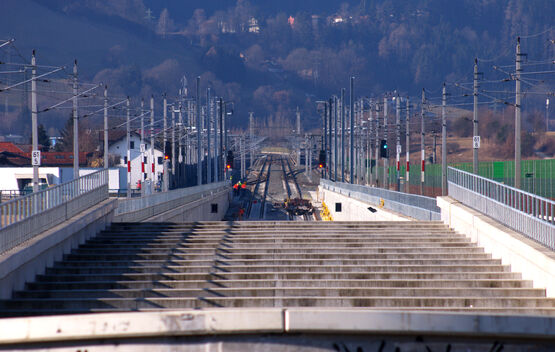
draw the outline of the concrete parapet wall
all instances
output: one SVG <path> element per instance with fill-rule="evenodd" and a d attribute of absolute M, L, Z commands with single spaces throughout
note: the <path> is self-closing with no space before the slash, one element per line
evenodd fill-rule
<path fill-rule="evenodd" d="M 554 318 L 545 317 L 417 312 L 394 312 L 375 310 L 318 308 L 220 309 L 90 314 L 24 318 L 0 319 L 0 348 L 18 351 L 40 346 L 40 350 L 60 349 L 69 350 L 121 350 L 133 349 L 205 351 L 234 349 L 239 350 L 288 351 L 309 349 L 320 350 L 383 350 L 391 350 L 400 343 L 409 350 L 426 350 L 427 343 L 436 350 L 444 350 L 446 343 L 475 350 L 487 350 L 503 341 L 500 349 L 518 350 L 532 347 L 536 350 L 547 351 L 552 342 L 555 331 Z M 333 348 L 344 345 L 345 349 Z M 231 341 L 228 336 L 236 336 Z M 291 336 L 285 341 L 284 336 Z M 280 342 L 287 342 L 280 347 Z"/>
<path fill-rule="evenodd" d="M 162 193 L 158 193 L 140 198 L 122 199 L 118 201 L 118 208 L 114 216 L 114 222 L 132 222 L 155 221 L 195 221 L 222 220 L 229 205 L 228 195 L 230 188 L 226 182 L 195 187 L 174 190 Z M 217 213 L 211 213 L 211 204 L 218 203 L 218 209 Z"/>
<path fill-rule="evenodd" d="M 492 255 L 494 259 L 501 259 L 503 264 L 510 265 L 513 271 L 522 273 L 522 279 L 532 280 L 535 288 L 545 288 L 548 297 L 555 297 L 555 252 L 495 221 L 483 214 L 476 211 L 449 197 L 438 197 L 437 203 L 441 210 L 442 221 L 457 232 L 464 234 Z"/>
<path fill-rule="evenodd" d="M 13 291 L 23 289 L 25 282 L 34 280 L 35 276 L 44 273 L 47 266 L 51 266 L 56 261 L 61 260 L 63 256 L 108 226 L 111 222 L 116 205 L 116 200 L 106 200 L 93 207 L 86 210 L 59 224 L 26 242 L 0 255 L 0 299 L 7 299 L 11 297 Z"/>
<path fill-rule="evenodd" d="M 326 205 L 334 221 L 409 221 L 410 218 L 385 209 L 379 206 L 379 198 L 375 204 L 363 202 L 346 195 L 328 190 L 319 185 L 319 193 L 321 199 Z M 341 212 L 336 212 L 336 203 L 341 203 Z M 373 208 L 375 212 L 369 211 L 369 207 Z"/>
<path fill-rule="evenodd" d="M 228 189 L 201 198 L 165 212 L 145 220 L 151 222 L 178 222 L 201 221 L 218 221 L 223 219 L 229 206 L 229 191 Z M 217 212 L 212 213 L 212 204 L 217 204 Z"/>

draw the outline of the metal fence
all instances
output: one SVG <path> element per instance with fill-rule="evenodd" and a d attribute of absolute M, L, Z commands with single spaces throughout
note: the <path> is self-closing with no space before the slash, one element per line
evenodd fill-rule
<path fill-rule="evenodd" d="M 0 254 L 63 222 L 88 208 L 108 198 L 108 171 L 104 169 L 69 182 L 49 188 L 0 204 Z"/>
<path fill-rule="evenodd" d="M 449 167 L 448 172 L 448 181 L 449 195 L 466 205 L 500 222 L 534 240 L 550 248 L 555 250 L 555 202 L 549 199 L 535 195 L 465 171 Z"/>
<path fill-rule="evenodd" d="M 115 212 L 115 216 L 119 217 L 119 221 L 141 221 L 152 216 L 174 209 L 184 204 L 230 188 L 229 180 L 224 182 L 214 183 L 193 187 L 184 188 L 160 193 L 156 193 L 143 197 L 123 199 L 118 199 L 118 205 Z"/>
<path fill-rule="evenodd" d="M 435 198 L 387 190 L 379 188 L 345 183 L 335 182 L 323 179 L 321 179 L 320 183 L 324 189 L 336 192 L 358 200 L 374 204 L 380 204 L 380 199 L 385 200 L 383 207 L 410 217 L 421 220 L 440 220 L 440 208 L 437 206 Z"/>

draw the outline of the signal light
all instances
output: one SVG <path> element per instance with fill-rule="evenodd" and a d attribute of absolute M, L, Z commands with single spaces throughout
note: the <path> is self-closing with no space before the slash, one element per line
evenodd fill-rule
<path fill-rule="evenodd" d="M 388 147 L 386 140 L 381 140 L 380 147 L 380 157 L 385 158 L 386 158 L 389 156 L 389 152 Z"/>
<path fill-rule="evenodd" d="M 319 169 L 321 169 L 325 166 L 321 163 L 318 165 Z"/>
<path fill-rule="evenodd" d="M 234 158 L 233 153 L 232 151 L 228 151 L 226 158 L 226 169 L 231 169 L 233 168 Z"/>
<path fill-rule="evenodd" d="M 326 154 L 324 150 L 320 150 L 319 155 L 319 162 L 318 167 L 321 169 L 326 167 Z"/>

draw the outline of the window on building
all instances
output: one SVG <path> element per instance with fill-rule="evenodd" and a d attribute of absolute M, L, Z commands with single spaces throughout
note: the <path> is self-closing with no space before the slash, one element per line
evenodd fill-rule
<path fill-rule="evenodd" d="M 218 206 L 217 202 L 216 204 L 212 203 L 214 204 L 211 204 L 211 213 L 218 213 Z"/>
<path fill-rule="evenodd" d="M 158 165 L 162 165 L 163 163 L 163 159 L 162 157 L 158 157 L 157 159 L 157 163 Z"/>
<path fill-rule="evenodd" d="M 342 203 L 335 203 L 335 212 L 341 212 L 342 210 Z"/>
<path fill-rule="evenodd" d="M 130 149 L 133 150 L 135 149 L 135 145 L 134 141 L 130 141 Z"/>

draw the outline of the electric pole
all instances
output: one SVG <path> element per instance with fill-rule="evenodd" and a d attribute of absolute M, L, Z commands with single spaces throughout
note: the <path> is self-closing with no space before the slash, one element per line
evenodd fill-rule
<path fill-rule="evenodd" d="M 354 185 L 354 133 L 354 94 L 354 81 L 355 77 L 353 75 L 350 79 L 350 161 L 350 183 Z"/>
<path fill-rule="evenodd" d="M 406 130 L 405 134 L 406 140 L 406 170 L 405 191 L 406 193 L 410 193 L 410 157 L 410 106 L 409 97 L 407 97 L 406 104 Z"/>
<path fill-rule="evenodd" d="M 342 88 L 341 91 L 341 182 L 345 182 L 345 103 L 344 105 L 345 99 L 345 88 Z"/>
<path fill-rule="evenodd" d="M 388 112 L 388 101 L 387 97 L 384 97 L 384 107 L 383 111 L 384 123 L 384 139 L 386 143 L 386 147 L 388 144 L 388 116 L 387 118 Z M 389 180 L 388 176 L 389 166 L 389 148 L 386 152 L 384 159 L 384 174 L 383 178 L 384 178 L 383 182 L 384 186 L 385 189 L 389 189 Z"/>
<path fill-rule="evenodd" d="M 375 151 L 375 161 L 376 185 L 378 188 L 379 184 L 379 168 L 378 170 L 379 162 L 380 151 L 379 130 L 379 104 L 377 99 L 374 105 L 375 121 L 376 126 Z"/>
<path fill-rule="evenodd" d="M 126 133 L 127 165 L 127 193 L 126 191 L 127 198 L 131 198 L 131 166 L 130 143 L 130 100 L 129 95 L 126 100 Z"/>
<path fill-rule="evenodd" d="M 167 102 L 167 98 L 164 92 L 163 103 L 163 148 L 164 152 L 163 165 L 163 192 L 168 191 L 169 181 L 169 172 L 168 161 L 166 158 L 170 151 L 166 150 L 167 144 L 167 107 L 168 109 Z"/>
<path fill-rule="evenodd" d="M 396 173 L 397 187 L 397 191 L 401 191 L 400 186 L 400 161 L 401 147 L 400 136 L 401 130 L 400 132 L 401 116 L 400 103 L 401 103 L 399 95 L 397 95 L 396 100 Z"/>
<path fill-rule="evenodd" d="M 337 172 L 338 156 L 338 105 L 338 101 L 337 96 L 334 96 L 334 166 L 334 181 L 337 182 L 338 178 Z"/>
<path fill-rule="evenodd" d="M 250 164 L 252 167 L 254 160 L 254 114 L 253 112 L 249 112 L 249 139 L 250 149 L 249 147 L 250 155 Z M 300 114 L 297 107 L 297 123 L 299 129 L 300 127 Z M 300 148 L 299 150 L 299 164 L 300 162 Z M 300 131 L 297 133 L 300 134 Z"/>
<path fill-rule="evenodd" d="M 109 158 L 108 131 L 108 89 L 107 85 L 105 85 L 104 94 L 104 128 L 103 134 L 104 140 L 104 168 L 108 169 L 109 167 Z"/>
<path fill-rule="evenodd" d="M 479 169 L 478 160 L 479 138 L 479 120 L 478 111 L 478 87 L 479 89 L 478 80 L 478 61 L 475 57 L 474 73 L 473 86 L 473 173 L 478 175 Z"/>
<path fill-rule="evenodd" d="M 155 186 L 155 170 L 154 147 L 154 98 L 155 97 L 151 96 L 150 103 L 150 156 L 151 166 L 150 170 L 151 180 L 151 194 L 153 194 L 155 189 L 154 184 Z"/>
<path fill-rule="evenodd" d="M 37 90 L 36 77 L 37 71 L 35 50 L 33 50 L 31 63 L 32 67 L 31 94 L 31 104 L 32 126 L 32 146 L 33 152 L 38 152 L 38 130 L 37 107 Z M 33 162 L 33 192 L 38 192 L 39 188 L 38 187 L 39 171 L 40 157 L 39 159 L 39 163 L 37 164 Z"/>
<path fill-rule="evenodd" d="M 206 132 L 207 142 L 207 184 L 212 183 L 212 174 L 211 170 L 212 166 L 211 151 L 211 110 L 210 108 L 211 92 L 210 88 L 207 88 L 206 105 L 206 126 L 207 134 Z"/>
<path fill-rule="evenodd" d="M 144 187 L 143 182 L 146 177 L 144 161 L 144 151 L 143 147 L 144 143 L 144 99 L 141 99 L 141 105 L 140 114 L 141 118 L 140 123 L 141 123 L 140 142 L 141 147 L 140 145 L 141 169 L 141 176 L 140 180 L 141 184 L 141 193 L 144 193 Z"/>
<path fill-rule="evenodd" d="M 328 179 L 331 180 L 332 178 L 332 169 L 331 165 L 332 149 L 332 117 L 333 105 L 333 101 L 330 97 L 328 103 L 329 108 L 328 123 L 328 151 L 326 155 L 326 166 L 328 174 Z"/>
<path fill-rule="evenodd" d="M 521 66 L 522 62 L 521 57 L 522 57 L 520 43 L 520 37 L 517 38 L 516 55 L 516 75 L 515 79 L 516 81 L 515 94 L 516 92 L 515 101 L 515 188 L 521 188 L 521 84 L 520 77 L 522 70 Z"/>
<path fill-rule="evenodd" d="M 442 92 L 442 150 L 441 148 L 442 154 L 442 196 L 447 196 L 447 153 L 446 136 L 447 132 L 446 113 L 446 101 L 447 97 L 446 86 L 444 82 Z"/>
<path fill-rule="evenodd" d="M 78 104 L 77 100 L 78 92 L 78 87 L 77 64 L 77 60 L 75 60 L 73 70 L 73 123 L 74 121 L 73 128 L 74 133 L 73 140 L 73 150 L 74 158 L 73 163 L 74 179 L 79 179 L 79 147 L 78 124 Z"/>
<path fill-rule="evenodd" d="M 424 119 L 425 115 L 425 91 L 426 90 L 422 89 L 421 113 L 421 172 L 420 187 L 420 191 L 421 195 L 424 195 L 425 169 L 425 123 Z"/>
<path fill-rule="evenodd" d="M 200 76 L 197 77 L 196 98 L 196 111 L 197 145 L 197 184 L 198 186 L 202 185 L 202 171 L 201 148 L 201 131 L 202 125 L 201 127 L 200 104 Z"/>

